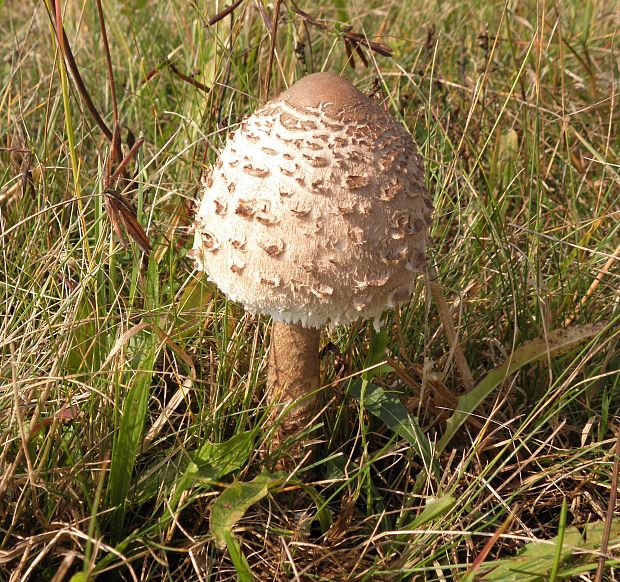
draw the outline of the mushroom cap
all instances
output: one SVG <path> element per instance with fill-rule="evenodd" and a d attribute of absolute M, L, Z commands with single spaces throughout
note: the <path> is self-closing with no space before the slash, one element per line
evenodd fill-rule
<path fill-rule="evenodd" d="M 385 310 L 408 301 L 416 273 L 424 267 L 427 232 L 433 207 L 423 183 L 424 169 L 410 134 L 378 104 L 341 77 L 331 73 L 319 73 L 305 77 L 244 120 L 230 138 L 210 174 L 204 181 L 205 191 L 197 216 L 193 256 L 198 264 L 230 299 L 240 302 L 248 312 L 271 315 L 274 320 L 316 327 L 349 323 L 361 317 L 377 318 Z"/>

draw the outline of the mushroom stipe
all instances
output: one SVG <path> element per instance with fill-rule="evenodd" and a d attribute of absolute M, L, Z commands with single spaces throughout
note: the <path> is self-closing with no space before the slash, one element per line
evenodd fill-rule
<path fill-rule="evenodd" d="M 427 234 L 433 208 L 423 180 L 424 169 L 411 135 L 377 102 L 358 91 L 350 82 L 330 72 L 308 75 L 244 120 L 229 139 L 207 180 L 196 221 L 194 252 L 198 270 L 203 270 L 230 299 L 240 302 L 250 313 L 269 315 L 274 319 L 269 359 L 268 400 L 278 411 L 284 406 L 290 411 L 279 426 L 278 442 L 301 433 L 314 415 L 319 378 L 319 328 L 350 323 L 360 318 L 378 319 L 383 311 L 407 302 L 417 274 L 424 268 Z"/>

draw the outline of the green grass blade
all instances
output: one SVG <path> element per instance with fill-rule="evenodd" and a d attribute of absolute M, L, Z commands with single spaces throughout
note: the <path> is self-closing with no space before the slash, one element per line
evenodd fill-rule
<path fill-rule="evenodd" d="M 242 552 L 239 541 L 230 531 L 226 531 L 224 535 L 227 548 L 232 562 L 237 572 L 237 582 L 254 582 L 255 578 L 252 574 L 249 564 L 246 557 Z"/>
<path fill-rule="evenodd" d="M 564 497 L 561 508 L 558 536 L 556 536 L 556 549 L 555 560 L 553 561 L 551 571 L 549 575 L 549 582 L 555 582 L 556 578 L 557 578 L 559 569 L 562 562 L 562 552 L 566 530 L 567 508 L 566 497 Z"/>
<path fill-rule="evenodd" d="M 113 446 L 108 487 L 108 503 L 113 507 L 117 507 L 112 521 L 114 537 L 118 536 L 121 531 L 127 498 L 127 494 L 130 488 L 133 469 L 136 463 L 143 434 L 154 364 L 157 351 L 157 338 L 149 334 L 146 341 L 145 355 L 140 364 L 140 369 L 133 378 L 131 387 L 124 399 L 122 417 L 117 437 Z"/>
<path fill-rule="evenodd" d="M 136 354 L 133 360 L 135 364 L 135 372 L 128 392 L 123 401 L 123 412 L 117 437 L 112 450 L 108 488 L 108 502 L 114 509 L 112 521 L 112 532 L 114 540 L 121 536 L 128 494 L 131 484 L 133 469 L 137 460 L 143 436 L 149 397 L 156 357 L 159 350 L 159 344 L 157 334 L 147 331 L 137 337 Z M 154 311 L 159 301 L 159 295 L 156 260 L 150 259 L 145 286 L 145 305 L 148 311 Z"/>
<path fill-rule="evenodd" d="M 440 517 L 447 514 L 456 504 L 456 499 L 451 495 L 444 495 L 437 499 L 430 499 L 422 513 L 415 518 L 411 523 L 402 528 L 406 530 L 416 530 Z"/>

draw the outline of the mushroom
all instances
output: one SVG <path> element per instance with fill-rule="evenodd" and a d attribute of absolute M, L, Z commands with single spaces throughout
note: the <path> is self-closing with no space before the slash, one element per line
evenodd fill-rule
<path fill-rule="evenodd" d="M 423 183 L 424 169 L 410 134 L 374 100 L 364 95 L 346 80 L 332 73 L 317 73 L 303 78 L 243 121 L 227 143 L 206 182 L 204 195 L 197 216 L 193 256 L 199 270 L 204 270 L 224 294 L 252 313 L 268 315 L 274 319 L 268 367 L 268 398 L 271 404 L 286 406 L 295 403 L 280 425 L 278 440 L 301 433 L 315 412 L 315 397 L 319 382 L 319 352 L 320 328 L 350 323 L 360 318 L 379 318 L 383 311 L 408 301 L 416 273 L 424 268 L 427 232 L 433 207 Z"/>

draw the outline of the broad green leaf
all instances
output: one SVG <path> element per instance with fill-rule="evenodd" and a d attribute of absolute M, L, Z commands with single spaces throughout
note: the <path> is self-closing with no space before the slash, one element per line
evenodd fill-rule
<path fill-rule="evenodd" d="M 367 411 L 377 417 L 397 435 L 411 444 L 423 460 L 425 466 L 429 472 L 433 462 L 430 443 L 421 429 L 416 419 L 410 415 L 395 393 L 385 391 L 377 385 L 363 381 L 353 383 L 350 389 L 351 396 L 357 399 Z"/>
<path fill-rule="evenodd" d="M 227 441 L 220 443 L 214 443 L 208 442 L 204 444 L 192 455 L 192 459 L 183 475 L 179 480 L 171 502 L 172 508 L 176 507 L 183 492 L 196 481 L 209 484 L 242 467 L 249 457 L 253 448 L 253 434 L 250 430 L 235 435 Z"/>
<path fill-rule="evenodd" d="M 499 561 L 488 574 L 480 575 L 477 579 L 487 582 L 537 582 L 550 573 L 553 563 L 557 560 L 558 549 L 554 539 L 549 542 L 534 542 L 527 544 L 521 553 L 516 557 Z M 570 527 L 564 533 L 564 541 L 560 553 L 560 560 L 563 561 L 571 555 L 579 544 L 581 536 L 577 528 Z"/>
<path fill-rule="evenodd" d="M 575 564 L 589 562 L 596 564 L 598 560 L 597 552 L 601 548 L 605 526 L 604 522 L 600 521 L 586 525 L 582 532 L 575 527 L 569 527 L 563 532 L 562 547 L 558 549 L 559 536 L 547 541 L 539 541 L 528 543 L 517 556 L 489 563 L 484 563 L 479 570 L 476 579 L 486 582 L 537 582 L 547 579 L 555 562 L 560 561 L 564 566 L 564 570 L 558 572 L 556 579 L 568 579 L 577 571 L 583 571 L 582 567 L 575 569 Z M 620 520 L 615 520 L 612 524 L 609 543 L 610 547 L 620 542 Z M 573 567 L 568 567 L 571 562 Z"/>
<path fill-rule="evenodd" d="M 602 544 L 607 523 L 603 521 L 598 521 L 587 524 L 583 529 L 583 539 L 581 545 L 582 548 L 588 550 L 599 550 Z M 617 545 L 620 540 L 620 519 L 616 519 L 611 524 L 609 544 L 611 546 Z"/>
<path fill-rule="evenodd" d="M 208 482 L 218 479 L 237 469 L 241 468 L 253 450 L 253 434 L 250 430 L 235 435 L 223 443 L 215 443 L 207 442 L 194 454 L 194 458 L 187 470 L 186 475 L 192 479 Z"/>
<path fill-rule="evenodd" d="M 575 577 L 588 573 L 598 570 L 598 560 L 592 555 L 588 563 L 581 564 L 569 567 L 564 569 L 558 573 L 557 580 L 565 580 L 570 581 L 579 579 Z M 607 559 L 605 563 L 605 568 L 611 568 L 613 567 L 618 568 L 620 565 L 620 560 L 616 559 Z M 581 578 L 587 580 L 593 578 Z M 607 580 L 604 577 L 603 580 Z"/>
<path fill-rule="evenodd" d="M 509 376 L 524 366 L 533 362 L 547 358 L 555 357 L 568 353 L 583 343 L 591 339 L 603 330 L 606 324 L 602 323 L 577 326 L 566 329 L 560 329 L 550 332 L 546 339 L 540 338 L 528 341 L 514 351 L 509 360 L 500 367 L 490 372 L 471 390 L 459 398 L 456 410 L 447 422 L 446 431 L 436 447 L 436 456 L 442 452 L 464 422 L 493 391 Z"/>
<path fill-rule="evenodd" d="M 267 495 L 270 489 L 279 485 L 283 482 L 282 476 L 264 472 L 249 482 L 235 482 L 226 488 L 213 504 L 210 517 L 210 530 L 218 547 L 222 550 L 226 545 L 227 536 L 231 534 L 233 528 L 244 515 L 248 508 L 262 499 Z"/>

